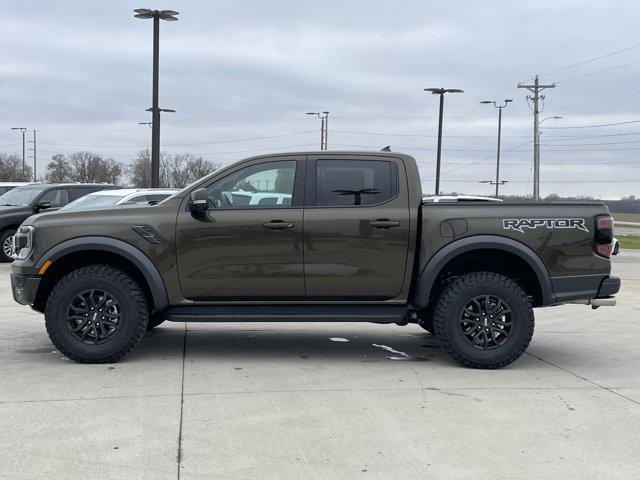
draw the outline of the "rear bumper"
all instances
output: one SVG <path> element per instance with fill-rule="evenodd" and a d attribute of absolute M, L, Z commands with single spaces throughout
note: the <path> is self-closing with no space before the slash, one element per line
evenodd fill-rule
<path fill-rule="evenodd" d="M 610 276 L 603 279 L 602 283 L 600 285 L 596 298 L 604 298 L 612 296 L 618 293 L 620 289 L 621 285 L 621 281 L 619 277 L 614 276 Z"/>
<path fill-rule="evenodd" d="M 13 273 L 10 276 L 12 293 L 14 300 L 19 303 L 25 305 L 32 305 L 35 301 L 36 296 L 40 282 L 42 278 L 38 276 L 20 275 Z"/>
<path fill-rule="evenodd" d="M 551 280 L 554 291 L 556 303 L 563 303 L 578 300 L 589 300 L 599 298 L 606 298 L 611 297 L 617 293 L 620 289 L 621 282 L 619 277 L 604 275 L 582 275 L 578 276 L 552 277 Z"/>

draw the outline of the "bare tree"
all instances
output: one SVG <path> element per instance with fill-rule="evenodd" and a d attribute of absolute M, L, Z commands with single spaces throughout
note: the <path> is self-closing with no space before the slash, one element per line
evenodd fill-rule
<path fill-rule="evenodd" d="M 28 181 L 32 179 L 32 170 L 30 166 L 26 165 L 23 171 L 22 157 L 17 154 L 10 154 L 0 153 L 0 181 Z"/>
<path fill-rule="evenodd" d="M 72 173 L 71 166 L 68 159 L 62 154 L 57 154 L 52 157 L 52 161 L 47 166 L 47 170 L 45 176 L 45 181 L 52 183 L 72 182 Z"/>
<path fill-rule="evenodd" d="M 166 185 L 177 188 L 182 188 L 190 183 L 189 166 L 189 154 L 185 154 L 183 155 L 175 155 L 167 158 L 166 165 Z"/>
<path fill-rule="evenodd" d="M 112 159 L 103 157 L 99 154 L 86 151 L 73 152 L 69 157 L 69 163 L 71 167 L 71 176 L 73 181 L 85 183 L 95 183 L 99 182 L 114 183 L 118 183 L 123 173 L 122 165 Z"/>
<path fill-rule="evenodd" d="M 193 182 L 215 171 L 219 168 L 219 165 L 210 161 L 206 160 L 201 157 L 195 157 L 189 154 L 184 155 L 188 156 L 187 163 L 187 167 L 189 174 L 189 179 L 188 183 Z"/>
<path fill-rule="evenodd" d="M 151 184 L 151 153 L 149 149 L 145 149 L 138 152 L 137 156 L 127 168 L 127 173 L 129 178 L 129 182 L 132 186 L 140 188 L 150 188 Z M 160 152 L 160 186 L 167 187 L 170 185 L 167 177 L 167 159 L 168 155 L 164 152 Z"/>
<path fill-rule="evenodd" d="M 170 156 L 165 152 L 161 152 L 160 159 L 160 186 L 164 187 L 181 188 L 198 179 L 216 170 L 218 165 L 188 153 Z M 151 165 L 150 152 L 148 149 L 139 152 L 136 159 L 132 163 L 127 170 L 130 182 L 133 186 L 141 188 L 148 188 L 151 184 Z"/>

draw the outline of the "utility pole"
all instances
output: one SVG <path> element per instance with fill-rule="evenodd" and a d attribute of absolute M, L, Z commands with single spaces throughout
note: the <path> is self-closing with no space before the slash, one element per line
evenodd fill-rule
<path fill-rule="evenodd" d="M 36 131 L 34 128 L 33 133 L 33 139 L 28 142 L 33 144 L 33 148 L 28 149 L 32 151 L 33 151 L 33 181 L 37 183 L 37 172 L 36 174 L 37 166 L 37 152 L 36 135 Z"/>
<path fill-rule="evenodd" d="M 495 182 L 488 181 L 482 181 L 479 183 L 486 183 L 495 184 L 495 197 L 497 198 L 499 195 L 499 186 L 504 184 L 507 182 L 500 182 L 500 160 L 501 138 L 501 127 L 502 111 L 509 103 L 513 101 L 512 99 L 505 99 L 503 105 L 499 106 L 497 105 L 496 101 L 483 101 L 479 103 L 486 104 L 493 104 L 495 108 L 497 108 L 499 112 L 498 119 L 498 129 L 497 152 L 496 175 Z"/>
<path fill-rule="evenodd" d="M 436 175 L 435 184 L 435 195 L 439 195 L 440 189 L 441 154 L 442 140 L 443 117 L 444 99 L 444 93 L 463 93 L 463 90 L 457 89 L 433 88 L 426 88 L 423 90 L 440 95 L 439 110 L 438 138 L 437 151 Z"/>
<path fill-rule="evenodd" d="M 24 127 L 13 127 L 10 129 L 14 130 L 18 130 L 21 131 L 22 135 L 22 158 L 23 174 L 25 173 L 26 167 L 25 159 L 26 149 L 26 141 L 25 134 L 27 129 Z"/>
<path fill-rule="evenodd" d="M 524 88 L 533 93 L 533 96 L 527 95 L 527 100 L 533 100 L 534 128 L 533 132 L 534 140 L 534 174 L 533 199 L 536 201 L 540 200 L 540 166 L 539 143 L 539 115 L 540 111 L 539 106 L 539 100 L 544 100 L 545 96 L 540 94 L 541 91 L 550 88 L 555 88 L 556 84 L 539 84 L 539 77 L 536 73 L 534 84 L 518 84 L 517 88 Z"/>
<path fill-rule="evenodd" d="M 159 97 L 159 30 L 160 20 L 173 21 L 177 21 L 176 15 L 180 13 L 172 10 L 164 10 L 134 9 L 135 17 L 143 19 L 153 19 L 153 72 L 152 107 L 146 110 L 152 113 L 152 137 L 151 160 L 151 187 L 155 188 L 159 187 L 160 152 L 160 112 L 175 112 L 175 110 L 158 108 Z"/>
<path fill-rule="evenodd" d="M 321 119 L 321 127 L 320 146 L 320 150 L 324 151 L 328 149 L 328 119 L 329 111 L 325 111 L 321 112 L 307 112 L 306 115 L 316 116 Z"/>

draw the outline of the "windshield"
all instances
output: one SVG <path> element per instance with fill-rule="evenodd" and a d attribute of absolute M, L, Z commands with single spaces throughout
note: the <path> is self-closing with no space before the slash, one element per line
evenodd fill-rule
<path fill-rule="evenodd" d="M 0 206 L 17 206 L 30 205 L 49 185 L 44 186 L 39 186 L 17 187 L 7 192 L 0 196 Z"/>
<path fill-rule="evenodd" d="M 117 195 L 87 195 L 72 202 L 59 210 L 62 211 L 69 211 L 104 207 L 116 205 L 116 203 L 124 197 Z"/>

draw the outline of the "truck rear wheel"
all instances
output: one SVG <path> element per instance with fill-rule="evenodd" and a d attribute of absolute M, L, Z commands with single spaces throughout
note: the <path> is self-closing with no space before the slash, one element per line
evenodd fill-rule
<path fill-rule="evenodd" d="M 56 284 L 48 298 L 45 310 L 45 324 L 51 340 L 58 350 L 69 358 L 82 363 L 115 363 L 136 347 L 141 340 L 147 328 L 149 313 L 145 296 L 142 290 L 130 276 L 120 270 L 104 265 L 91 265 L 71 272 Z"/>
<path fill-rule="evenodd" d="M 468 367 L 491 369 L 500 368 L 513 362 L 521 356 L 531 341 L 534 329 L 534 316 L 530 302 L 526 294 L 518 284 L 505 276 L 490 272 L 475 272 L 460 276 L 448 284 L 436 302 L 434 313 L 434 324 L 435 332 L 447 352 L 456 360 Z"/>

